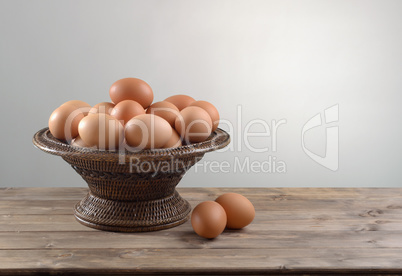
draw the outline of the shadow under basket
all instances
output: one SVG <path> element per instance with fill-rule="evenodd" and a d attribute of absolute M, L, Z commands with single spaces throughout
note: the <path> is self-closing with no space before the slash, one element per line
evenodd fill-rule
<path fill-rule="evenodd" d="M 182 198 L 175 188 L 185 173 L 207 153 L 224 147 L 229 144 L 230 140 L 229 134 L 220 129 L 215 130 L 206 141 L 176 148 L 145 150 L 136 152 L 122 151 L 105 151 L 89 148 L 75 147 L 57 139 L 51 134 L 48 128 L 44 128 L 36 133 L 33 138 L 34 145 L 45 152 L 62 157 L 87 183 L 89 187 L 89 193 L 79 202 L 75 206 L 75 217 L 82 225 L 102 230 L 128 232 L 152 231 L 170 228 L 181 224 L 188 220 L 191 210 L 190 204 Z"/>

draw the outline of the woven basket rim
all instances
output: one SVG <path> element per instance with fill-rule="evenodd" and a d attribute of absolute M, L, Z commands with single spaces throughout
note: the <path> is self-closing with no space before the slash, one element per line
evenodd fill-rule
<path fill-rule="evenodd" d="M 46 127 L 36 132 L 33 137 L 33 144 L 38 148 L 48 153 L 64 157 L 76 157 L 86 159 L 109 160 L 117 160 L 123 155 L 127 158 L 131 158 L 133 157 L 141 159 L 159 159 L 165 157 L 180 156 L 180 157 L 197 154 L 203 155 L 204 153 L 213 151 L 226 147 L 230 142 L 230 135 L 225 131 L 219 128 L 214 131 L 207 140 L 203 142 L 190 144 L 175 148 L 161 149 L 150 149 L 132 152 L 126 150 L 122 151 L 114 150 L 101 150 L 97 149 L 72 146 L 67 143 L 56 138 L 51 134 L 48 127 Z"/>

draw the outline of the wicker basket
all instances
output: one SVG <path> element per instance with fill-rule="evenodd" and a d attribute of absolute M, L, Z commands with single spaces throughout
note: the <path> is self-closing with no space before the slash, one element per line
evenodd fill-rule
<path fill-rule="evenodd" d="M 48 128 L 44 128 L 36 133 L 33 138 L 34 145 L 45 152 L 60 156 L 73 167 L 76 172 L 80 174 L 89 186 L 89 192 L 75 207 L 75 218 L 84 225 L 101 230 L 129 232 L 150 231 L 159 230 L 173 227 L 183 223 L 189 218 L 191 207 L 188 202 L 181 197 L 175 188 L 187 170 L 202 158 L 205 153 L 222 148 L 229 144 L 231 137 L 224 131 L 217 128 L 205 142 L 193 144 L 171 149 L 163 149 L 145 150 L 135 153 L 126 151 L 102 151 L 94 149 L 73 147 L 53 137 Z"/>

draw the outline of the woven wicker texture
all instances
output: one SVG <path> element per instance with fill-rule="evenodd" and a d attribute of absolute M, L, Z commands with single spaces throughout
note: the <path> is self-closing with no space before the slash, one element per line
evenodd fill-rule
<path fill-rule="evenodd" d="M 225 131 L 218 129 L 204 142 L 184 146 L 172 149 L 159 149 L 130 152 L 126 150 L 116 151 L 104 151 L 95 149 L 74 147 L 53 137 L 47 127 L 36 133 L 33 138 L 34 145 L 45 152 L 60 156 L 87 182 L 90 190 L 87 196 L 75 206 L 75 217 L 81 224 L 101 230 L 130 232 L 159 230 L 169 228 L 183 223 L 190 217 L 191 205 L 179 195 L 175 188 L 187 170 L 202 158 L 205 153 L 222 148 L 229 144 L 231 138 Z"/>

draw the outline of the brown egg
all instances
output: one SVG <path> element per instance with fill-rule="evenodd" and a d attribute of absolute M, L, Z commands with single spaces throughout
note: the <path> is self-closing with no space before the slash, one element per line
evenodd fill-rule
<path fill-rule="evenodd" d="M 112 111 L 115 106 L 115 104 L 108 102 L 102 102 L 97 104 L 90 109 L 89 114 L 93 114 L 102 113 L 110 115 Z"/>
<path fill-rule="evenodd" d="M 180 135 L 178 134 L 176 130 L 172 129 L 172 133 L 171 137 L 168 141 L 163 147 L 166 148 L 176 148 L 182 146 L 182 143 Z"/>
<path fill-rule="evenodd" d="M 149 114 L 153 114 L 159 116 L 163 118 L 170 123 L 172 127 L 174 127 L 175 121 L 179 114 L 179 109 L 173 104 L 169 102 L 165 101 L 160 101 L 162 102 L 157 102 L 152 104 L 147 110 L 146 113 Z"/>
<path fill-rule="evenodd" d="M 112 116 L 121 121 L 123 121 L 123 124 L 125 124 L 132 118 L 139 115 L 144 114 L 145 114 L 145 111 L 141 104 L 137 102 L 130 100 L 124 100 L 115 105 L 111 113 Z"/>
<path fill-rule="evenodd" d="M 179 110 L 180 111 L 187 107 L 188 106 L 193 102 L 196 100 L 190 96 L 178 94 L 180 95 L 177 95 L 171 96 L 163 100 L 174 104 Z"/>
<path fill-rule="evenodd" d="M 211 239 L 216 237 L 222 233 L 225 228 L 227 219 L 225 211 L 222 206 L 217 203 L 213 201 L 206 201 L 197 205 L 194 209 L 191 216 L 191 223 L 194 230 L 198 235 L 202 237 Z"/>
<path fill-rule="evenodd" d="M 71 145 L 77 147 L 90 147 L 80 138 L 82 137 L 78 136 L 73 140 L 72 139 Z"/>
<path fill-rule="evenodd" d="M 54 110 L 49 119 L 48 123 L 49 129 L 52 135 L 58 139 L 63 140 L 70 141 L 78 135 L 78 125 L 80 121 L 84 118 L 84 114 L 80 109 L 73 105 L 63 105 Z"/>
<path fill-rule="evenodd" d="M 242 228 L 246 226 L 252 222 L 255 216 L 255 210 L 253 204 L 245 197 L 239 194 L 235 193 L 227 193 L 220 196 L 215 201 L 220 204 L 224 209 L 226 213 L 227 217 L 227 223 L 226 227 L 232 229 L 238 229 Z"/>
<path fill-rule="evenodd" d="M 209 137 L 212 131 L 212 122 L 211 118 L 207 112 L 203 109 L 195 106 L 191 106 L 184 109 L 180 112 L 180 116 L 176 119 L 175 124 L 175 128 L 180 135 L 183 139 L 185 143 L 203 142 Z"/>
<path fill-rule="evenodd" d="M 219 120 L 220 118 L 219 113 L 215 106 L 210 103 L 206 101 L 196 101 L 192 103 L 191 102 L 190 106 L 196 106 L 201 108 L 205 110 L 210 116 L 213 124 L 212 129 L 212 131 L 215 131 L 217 128 L 219 124 Z"/>
<path fill-rule="evenodd" d="M 102 113 L 95 114 L 90 114 L 81 120 L 78 127 L 78 131 L 80 136 L 84 143 L 90 147 L 95 147 L 101 149 L 117 149 L 122 142 L 124 138 L 124 128 L 120 122 L 116 119 L 110 115 Z"/>
<path fill-rule="evenodd" d="M 143 106 L 143 108 L 147 108 L 152 102 L 154 97 L 153 92 L 149 84 L 144 81 L 140 79 L 134 78 L 125 78 L 117 81 L 112 85 L 109 92 L 111 100 L 116 104 L 124 100 L 132 100 L 137 102 Z"/>
<path fill-rule="evenodd" d="M 80 109 L 84 114 L 85 116 L 88 115 L 89 110 L 90 112 L 91 106 L 89 104 L 83 101 L 77 100 L 70 100 L 72 101 L 68 101 L 62 104 L 62 106 L 65 105 L 73 105 Z"/>
<path fill-rule="evenodd" d="M 135 117 L 128 121 L 125 127 L 125 136 L 126 142 L 129 146 L 134 147 L 138 149 L 146 149 L 161 148 L 168 142 L 172 135 L 172 128 L 168 122 L 164 119 L 158 116 L 150 114 L 144 114 Z"/>

